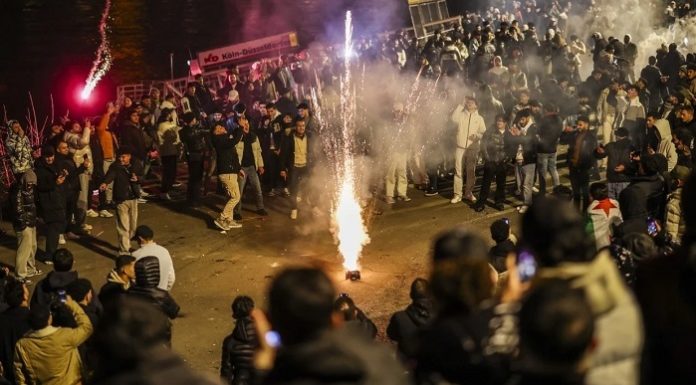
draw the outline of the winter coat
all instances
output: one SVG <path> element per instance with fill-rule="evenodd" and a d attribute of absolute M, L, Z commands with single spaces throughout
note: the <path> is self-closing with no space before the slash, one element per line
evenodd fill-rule
<path fill-rule="evenodd" d="M 67 176 L 64 183 L 66 193 L 67 195 L 79 193 L 81 189 L 79 178 L 79 175 L 87 171 L 84 165 L 78 167 L 70 154 L 66 156 L 56 152 L 55 159 L 55 163 L 58 164 L 58 169 L 67 171 Z"/>
<path fill-rule="evenodd" d="M 142 173 L 142 167 L 137 159 L 133 158 L 131 160 L 131 164 L 127 166 L 122 165 L 119 161 L 112 163 L 107 172 L 104 179 L 105 184 L 113 183 L 113 198 L 114 202 L 119 203 L 130 200 L 139 198 L 139 191 L 137 187 L 138 182 L 131 182 L 132 173 L 139 177 Z"/>
<path fill-rule="evenodd" d="M 404 358 L 415 358 L 417 354 L 418 344 L 418 335 L 433 319 L 434 313 L 432 301 L 424 299 L 414 301 L 403 310 L 393 314 L 386 329 L 386 333 L 389 339 L 397 343 L 397 348 Z"/>
<path fill-rule="evenodd" d="M 65 222 L 66 218 L 66 181 L 62 184 L 58 185 L 56 181 L 59 174 L 59 169 L 55 159 L 50 166 L 41 160 L 36 167 L 38 199 L 40 215 L 46 223 L 61 222 Z"/>
<path fill-rule="evenodd" d="M 682 192 L 683 188 L 678 188 L 669 195 L 667 199 L 666 212 L 664 226 L 666 233 L 670 235 L 673 242 L 680 243 L 683 236 L 686 230 L 686 225 L 681 208 Z"/>
<path fill-rule="evenodd" d="M 485 123 L 482 116 L 475 110 L 472 114 L 461 105 L 458 105 L 450 117 L 453 123 L 458 124 L 456 140 L 457 147 L 465 149 L 470 147 L 474 148 L 478 148 L 480 140 L 486 130 Z"/>
<path fill-rule="evenodd" d="M 128 290 L 128 295 L 133 295 L 153 304 L 171 319 L 176 318 L 179 313 L 180 307 L 166 290 L 159 289 L 158 286 L 160 282 L 160 275 L 159 260 L 155 257 L 144 257 L 136 262 L 135 266 L 136 274 L 136 284 Z"/>
<path fill-rule="evenodd" d="M 653 175 L 651 176 L 645 176 L 633 177 L 631 184 L 625 189 L 635 189 L 640 191 L 644 200 L 641 202 L 635 202 L 638 204 L 642 204 L 642 209 L 647 211 L 647 215 L 657 219 L 663 217 L 666 200 L 665 182 L 662 176 L 658 175 Z M 623 205 L 623 201 L 619 203 Z"/>
<path fill-rule="evenodd" d="M 552 115 L 547 115 L 540 119 L 538 127 L 539 142 L 537 152 L 543 154 L 551 154 L 556 153 L 563 127 L 562 119 L 556 114 L 550 114 Z"/>
<path fill-rule="evenodd" d="M 295 133 L 292 133 L 287 136 L 283 136 L 279 154 L 280 160 L 281 170 L 290 171 L 294 168 L 295 152 Z M 307 159 L 307 167 L 311 167 L 313 164 L 312 160 L 314 142 L 313 137 L 305 132 L 305 136 L 307 144 L 306 155 Z"/>
<path fill-rule="evenodd" d="M 672 135 L 669 123 L 666 119 L 657 119 L 655 122 L 655 126 L 660 136 L 660 141 L 657 146 L 656 153 L 664 155 L 667 160 L 667 171 L 671 172 L 677 164 L 678 157 L 674 143 L 672 141 Z"/>
<path fill-rule="evenodd" d="M 531 124 L 527 130 L 526 135 L 519 134 L 518 136 L 512 135 L 510 131 L 506 131 L 506 143 L 508 156 L 512 159 L 518 160 L 518 154 L 521 145 L 522 154 L 522 158 L 521 160 L 523 165 L 532 164 L 536 164 L 537 159 L 538 131 L 536 124 Z"/>
<path fill-rule="evenodd" d="M 221 378 L 227 383 L 231 385 L 250 385 L 255 377 L 254 372 L 253 360 L 255 353 L 259 346 L 259 342 L 252 318 L 242 318 L 237 320 L 235 327 L 232 333 L 225 338 L 222 345 L 222 355 L 220 373 Z"/>
<path fill-rule="evenodd" d="M 261 149 L 260 142 L 258 138 L 254 133 L 250 132 L 249 134 L 242 134 L 241 140 L 234 146 L 236 150 L 238 159 L 241 165 L 244 153 L 245 142 L 250 140 L 254 162 L 256 169 L 264 167 L 264 164 Z"/>
<path fill-rule="evenodd" d="M 212 135 L 212 144 L 215 149 L 217 160 L 217 169 L 218 175 L 231 174 L 238 174 L 241 167 L 236 146 L 240 143 L 241 135 L 241 130 L 237 130 L 232 134 Z"/>
<path fill-rule="evenodd" d="M 118 142 L 115 135 L 109 129 L 109 123 L 111 115 L 107 113 L 102 116 L 99 123 L 96 128 L 96 135 L 99 141 L 100 146 L 102 150 L 103 155 L 103 159 L 110 160 L 114 160 L 116 157 L 118 145 Z"/>
<path fill-rule="evenodd" d="M 26 134 L 21 137 L 13 132 L 10 127 L 5 143 L 6 152 L 10 160 L 11 169 L 14 174 L 20 174 L 32 168 L 33 166 L 32 147 Z"/>
<path fill-rule="evenodd" d="M 179 133 L 180 138 L 184 145 L 189 160 L 199 161 L 203 161 L 203 154 L 209 149 L 210 131 L 207 129 L 197 124 L 196 126 L 185 125 Z"/>
<path fill-rule="evenodd" d="M 600 159 L 607 157 L 607 181 L 611 183 L 626 183 L 631 181 L 630 176 L 635 173 L 635 168 L 634 163 L 631 159 L 631 153 L 635 150 L 631 141 L 629 138 L 624 138 L 619 140 L 609 143 L 604 146 L 604 154 L 595 153 L 595 156 Z M 615 168 L 619 165 L 624 165 L 625 169 L 624 171 L 620 173 L 615 171 Z"/>
<path fill-rule="evenodd" d="M 584 170 L 588 170 L 596 164 L 596 160 L 594 155 L 598 144 L 595 132 L 589 130 L 584 132 L 584 137 L 578 143 L 578 137 L 583 133 L 579 131 L 564 132 L 561 138 L 561 142 L 569 146 L 567 154 L 567 162 L 569 169 Z M 575 158 L 577 154 L 577 160 Z"/>
<path fill-rule="evenodd" d="M 117 302 L 122 296 L 126 294 L 128 290 L 131 286 L 131 282 L 128 280 L 125 281 L 121 278 L 116 270 L 112 270 L 107 277 L 107 281 L 100 290 L 98 296 L 100 302 L 106 307 L 108 304 Z"/>
<path fill-rule="evenodd" d="M 63 272 L 55 271 L 49 272 L 45 278 L 38 282 L 32 296 L 30 304 L 33 306 L 37 305 L 48 306 L 55 300 L 57 291 L 66 289 L 67 286 L 78 279 L 78 273 L 74 271 Z"/>
<path fill-rule="evenodd" d="M 384 347 L 355 335 L 355 332 L 345 328 L 335 330 L 327 330 L 310 340 L 294 345 L 282 347 L 277 354 L 274 365 L 264 382 L 265 385 L 405 385 L 411 384 L 401 366 L 392 356 L 390 352 Z"/>
<path fill-rule="evenodd" d="M 79 166 L 83 164 L 86 156 L 92 163 L 93 161 L 90 145 L 90 141 L 91 129 L 86 127 L 79 134 L 66 131 L 64 135 L 64 139 L 68 145 L 73 160 L 76 165 Z M 93 162 L 87 172 L 92 173 L 93 164 Z"/>
<path fill-rule="evenodd" d="M 36 190 L 34 185 L 24 185 L 21 181 L 17 181 L 13 185 L 10 191 L 10 199 L 13 216 L 13 226 L 16 232 L 20 232 L 29 227 L 36 227 L 37 217 L 36 194 Z"/>
<path fill-rule="evenodd" d="M 158 149 L 160 156 L 174 156 L 179 154 L 179 146 L 181 142 L 179 138 L 179 131 L 181 128 L 177 126 L 176 122 L 170 121 L 164 121 L 159 124 L 157 128 Z"/>
<path fill-rule="evenodd" d="M 92 332 L 93 327 L 88 317 L 79 305 L 75 301 L 70 301 L 65 304 L 73 314 L 77 324 L 77 328 L 65 328 L 49 326 L 42 329 L 29 332 L 16 343 L 15 351 L 14 372 L 18 384 L 71 385 L 82 383 L 82 364 L 77 347 L 86 341 Z"/>
<path fill-rule="evenodd" d="M 643 345 L 643 329 L 640 311 L 634 297 L 626 286 L 608 250 L 604 248 L 593 261 L 580 263 L 566 262 L 552 268 L 543 268 L 538 270 L 536 279 L 540 282 L 549 279 L 563 279 L 569 281 L 571 286 L 584 292 L 595 319 L 595 332 L 598 341 L 602 341 L 592 355 L 586 383 L 592 385 L 616 384 L 621 385 L 637 385 L 639 381 L 640 362 Z"/>
<path fill-rule="evenodd" d="M 498 163 L 505 162 L 508 158 L 506 151 L 506 131 L 500 132 L 496 126 L 493 126 L 484 133 L 481 142 L 481 156 L 485 162 L 493 162 Z"/>
<path fill-rule="evenodd" d="M 28 322 L 29 307 L 15 307 L 6 310 L 0 314 L 0 363 L 5 370 L 4 376 L 12 385 L 15 381 L 13 367 L 14 352 L 17 341 L 28 332 L 31 328 Z"/>
<path fill-rule="evenodd" d="M 143 162 L 146 158 L 148 149 L 145 140 L 145 133 L 143 128 L 128 121 L 121 128 L 119 132 L 119 145 L 122 147 L 128 146 L 132 151 L 132 157 L 136 158 Z"/>

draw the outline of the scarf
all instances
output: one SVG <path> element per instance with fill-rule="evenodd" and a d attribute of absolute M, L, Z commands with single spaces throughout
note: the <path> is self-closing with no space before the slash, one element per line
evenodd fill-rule
<path fill-rule="evenodd" d="M 107 281 L 110 282 L 119 284 L 124 288 L 122 289 L 127 290 L 130 288 L 131 284 L 130 280 L 123 280 L 116 270 L 112 270 L 107 278 Z"/>

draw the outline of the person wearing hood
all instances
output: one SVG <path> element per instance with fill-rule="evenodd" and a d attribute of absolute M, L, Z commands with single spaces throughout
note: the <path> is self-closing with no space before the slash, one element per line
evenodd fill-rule
<path fill-rule="evenodd" d="M 226 384 L 233 385 L 251 385 L 257 376 L 253 365 L 254 355 L 259 346 L 259 342 L 254 323 L 251 314 L 254 307 L 254 302 L 249 296 L 236 296 L 231 305 L 233 319 L 235 319 L 235 326 L 231 334 L 224 339 L 222 346 L 222 354 L 220 370 L 220 377 Z"/>
<path fill-rule="evenodd" d="M 15 182 L 10 190 L 10 199 L 11 205 L 14 215 L 13 226 L 17 239 L 17 249 L 15 261 L 15 268 L 16 274 L 19 279 L 28 283 L 27 279 L 42 273 L 35 265 L 35 258 L 37 250 L 37 235 L 36 231 L 37 219 L 37 209 L 35 192 L 37 183 L 37 177 L 33 170 L 27 170 L 22 175 L 20 180 Z"/>
<path fill-rule="evenodd" d="M 418 350 L 418 335 L 428 324 L 434 316 L 434 312 L 433 305 L 430 293 L 429 282 L 422 278 L 417 278 L 412 282 L 410 290 L 410 298 L 412 302 L 403 310 L 398 311 L 393 314 L 386 329 L 386 333 L 390 340 L 396 342 L 398 351 L 403 359 L 414 359 Z"/>
<path fill-rule="evenodd" d="M 153 256 L 149 256 L 140 259 L 135 262 L 135 285 L 130 288 L 127 292 L 127 296 L 134 296 L 149 302 L 163 312 L 170 319 L 175 319 L 178 315 L 180 310 L 179 306 L 169 293 L 165 290 L 158 288 L 160 281 L 160 272 L 159 259 Z"/>
<path fill-rule="evenodd" d="M 450 202 L 453 204 L 459 203 L 464 199 L 468 200 L 472 203 L 476 203 L 476 199 L 473 194 L 473 189 L 475 181 L 475 170 L 480 148 L 480 141 L 482 136 L 486 130 L 484 119 L 478 112 L 478 105 L 476 100 L 472 97 L 466 97 L 465 106 L 458 105 L 451 116 L 452 123 L 458 124 L 456 139 L 455 164 L 454 195 Z M 464 176 L 466 179 L 466 185 L 463 190 L 463 186 Z"/>
<path fill-rule="evenodd" d="M 522 232 L 521 243 L 534 257 L 537 263 L 537 271 L 532 283 L 532 289 L 550 281 L 559 280 L 567 282 L 572 288 L 582 291 L 589 304 L 596 327 L 596 349 L 589 361 L 589 370 L 586 377 L 586 385 L 597 385 L 610 383 L 617 384 L 635 385 L 639 383 L 640 366 L 643 343 L 643 333 L 641 315 L 637 303 L 624 282 L 607 248 L 596 253 L 593 239 L 586 231 L 583 217 L 570 206 L 554 198 L 539 198 L 522 219 Z M 546 234 L 542 238 L 538 234 Z"/>
<path fill-rule="evenodd" d="M 675 145 L 673 143 L 671 130 L 669 122 L 665 119 L 658 119 L 653 122 L 656 129 L 658 142 L 656 147 L 647 147 L 647 153 L 651 155 L 660 154 L 664 156 L 667 160 L 667 171 L 670 172 L 676 167 L 678 158 Z"/>
<path fill-rule="evenodd" d="M 124 295 L 129 290 L 136 278 L 135 271 L 135 266 L 136 258 L 130 255 L 120 255 L 116 258 L 115 267 L 107 276 L 107 281 L 101 288 L 98 295 L 99 301 L 106 307 L 111 303 L 116 301 Z"/>
<path fill-rule="evenodd" d="M 340 315 L 344 322 L 342 327 L 355 330 L 357 335 L 358 334 L 373 341 L 377 334 L 377 328 L 373 321 L 366 316 L 365 314 L 346 293 L 341 293 L 334 303 L 334 311 Z"/>
<path fill-rule="evenodd" d="M 41 158 L 36 168 L 39 211 L 40 217 L 42 218 L 46 228 L 46 242 L 43 256 L 40 260 L 45 263 L 50 264 L 54 254 L 58 248 L 60 235 L 65 231 L 66 225 L 66 198 L 65 185 L 67 174 L 56 161 L 55 152 L 54 147 L 47 145 L 41 148 Z"/>
<path fill-rule="evenodd" d="M 67 286 L 78 279 L 78 273 L 72 270 L 74 261 L 72 253 L 66 249 L 58 249 L 55 253 L 53 259 L 53 271 L 48 273 L 44 279 L 38 282 L 31 299 L 31 307 L 38 306 L 47 306 L 51 304 L 55 298 L 59 290 L 65 290 Z"/>
<path fill-rule="evenodd" d="M 32 148 L 29 139 L 18 120 L 10 120 L 8 123 L 9 130 L 5 142 L 5 146 L 13 174 L 18 175 L 32 168 L 33 166 Z"/>
<path fill-rule="evenodd" d="M 664 224 L 665 231 L 671 239 L 672 243 L 679 245 L 686 230 L 686 224 L 683 217 L 681 208 L 682 204 L 683 188 L 684 185 L 693 171 L 685 166 L 677 166 L 671 171 L 673 184 L 671 193 L 667 197 L 667 201 Z"/>

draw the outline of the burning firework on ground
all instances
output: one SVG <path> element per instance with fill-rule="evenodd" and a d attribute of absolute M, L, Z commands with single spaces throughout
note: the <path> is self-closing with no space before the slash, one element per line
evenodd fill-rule
<path fill-rule="evenodd" d="M 100 43 L 96 53 L 96 57 L 93 64 L 84 86 L 81 92 L 80 97 L 83 101 L 88 99 L 98 83 L 111 67 L 112 61 L 109 43 L 107 37 L 107 31 L 108 27 L 107 23 L 112 0 L 106 0 L 104 8 L 99 25 Z"/>
<path fill-rule="evenodd" d="M 345 22 L 344 71 L 340 84 L 340 94 L 341 132 L 338 146 L 336 146 L 336 180 L 339 185 L 336 192 L 334 208 L 332 216 L 335 225 L 339 251 L 343 259 L 343 265 L 347 272 L 346 277 L 355 280 L 360 278 L 359 271 L 359 261 L 363 247 L 370 242 L 358 197 L 356 183 L 356 165 L 354 155 L 355 112 L 356 106 L 351 74 L 352 30 L 352 17 L 351 12 L 347 10 Z"/>

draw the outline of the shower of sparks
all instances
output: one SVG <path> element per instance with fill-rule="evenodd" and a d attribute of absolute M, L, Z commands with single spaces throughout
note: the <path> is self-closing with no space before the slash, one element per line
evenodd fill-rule
<path fill-rule="evenodd" d="M 111 66 L 112 62 L 111 54 L 109 44 L 107 37 L 108 20 L 111 4 L 111 0 L 106 0 L 99 26 L 99 32 L 101 41 L 96 53 L 96 57 L 94 61 L 88 77 L 82 90 L 80 96 L 82 100 L 87 100 L 98 83 L 107 72 Z"/>
<path fill-rule="evenodd" d="M 335 225 L 339 251 L 343 258 L 344 268 L 349 271 L 359 270 L 359 260 L 363 247 L 370 242 L 358 197 L 356 186 L 353 140 L 355 132 L 355 113 L 356 109 L 355 90 L 352 84 L 351 74 L 352 38 L 352 17 L 351 12 L 347 11 L 345 21 L 344 66 L 344 73 L 340 82 L 340 105 L 342 124 L 340 145 L 338 149 L 338 157 L 337 180 L 339 185 L 332 215 Z"/>

